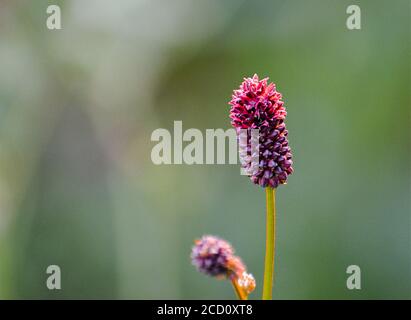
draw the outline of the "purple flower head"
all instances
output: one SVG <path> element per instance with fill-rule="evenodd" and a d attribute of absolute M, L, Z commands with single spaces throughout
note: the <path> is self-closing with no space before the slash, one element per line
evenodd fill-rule
<path fill-rule="evenodd" d="M 239 138 L 239 148 L 242 165 L 253 182 L 263 187 L 269 186 L 275 188 L 280 184 L 285 184 L 288 176 L 293 173 L 292 162 L 292 156 L 287 137 L 288 133 L 284 121 L 287 114 L 282 101 L 282 95 L 277 91 L 274 83 L 267 84 L 268 78 L 260 80 L 256 74 L 251 78 L 245 78 L 239 89 L 235 90 L 229 103 L 231 107 L 230 113 L 231 123 L 236 130 Z M 253 138 L 253 130 L 258 129 L 258 138 Z M 258 146 L 258 152 L 253 149 L 253 144 Z M 241 136 L 244 134 L 245 138 Z"/>
<path fill-rule="evenodd" d="M 227 277 L 231 275 L 244 272 L 245 267 L 239 258 L 234 255 L 234 251 L 231 245 L 224 240 L 214 236 L 207 235 L 196 241 L 192 249 L 191 257 L 193 265 L 197 268 L 197 270 L 210 276 L 219 277 Z"/>

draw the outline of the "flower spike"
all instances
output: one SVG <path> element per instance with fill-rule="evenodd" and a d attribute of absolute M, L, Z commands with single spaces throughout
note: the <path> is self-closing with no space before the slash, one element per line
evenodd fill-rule
<path fill-rule="evenodd" d="M 198 271 L 210 276 L 222 279 L 230 279 L 237 294 L 240 299 L 245 300 L 255 287 L 255 281 L 252 275 L 246 272 L 246 267 L 240 258 L 234 255 L 234 249 L 228 242 L 218 237 L 209 235 L 205 235 L 200 239 L 195 241 L 195 244 L 192 249 L 191 257 L 193 265 L 197 268 Z"/>
<path fill-rule="evenodd" d="M 292 154 L 287 140 L 288 133 L 284 121 L 286 117 L 287 113 L 283 105 L 282 96 L 277 90 L 274 83 L 268 84 L 268 77 L 260 80 L 256 74 L 251 78 L 245 78 L 239 88 L 235 90 L 229 103 L 231 107 L 230 113 L 231 123 L 236 130 L 240 138 L 241 129 L 247 132 L 247 139 L 243 142 L 239 137 L 239 142 L 240 156 L 243 168 L 245 169 L 253 183 L 257 184 L 263 187 L 270 187 L 275 188 L 281 184 L 285 184 L 289 175 L 293 173 L 292 160 Z M 250 132 L 254 129 L 258 129 L 259 136 L 258 147 L 258 162 L 255 166 L 252 161 L 256 158 L 247 156 L 251 151 L 251 143 Z"/>

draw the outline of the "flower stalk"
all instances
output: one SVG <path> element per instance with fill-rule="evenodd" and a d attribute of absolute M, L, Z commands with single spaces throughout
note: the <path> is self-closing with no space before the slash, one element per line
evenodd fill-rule
<path fill-rule="evenodd" d="M 272 300 L 272 291 L 274 279 L 275 239 L 275 222 L 276 218 L 275 203 L 275 191 L 278 186 L 287 183 L 288 176 L 293 173 L 293 165 L 291 149 L 288 142 L 288 131 L 285 124 L 285 119 L 287 115 L 281 93 L 278 92 L 274 83 L 268 83 L 268 78 L 260 79 L 256 74 L 250 78 L 245 78 L 238 89 L 234 90 L 230 102 L 230 117 L 232 126 L 237 130 L 239 145 L 240 158 L 242 167 L 253 183 L 266 189 L 266 235 L 265 258 L 262 300 Z M 256 130 L 258 131 L 258 139 L 248 137 Z M 258 151 L 253 148 L 257 139 Z M 248 134 L 245 136 L 240 134 L 244 131 Z"/>
<path fill-rule="evenodd" d="M 264 272 L 263 289 L 263 293 L 262 300 L 272 300 L 272 289 L 275 275 L 274 271 L 275 251 L 275 228 L 276 220 L 275 197 L 276 188 L 267 187 L 266 190 L 266 242 L 265 263 Z"/>
<path fill-rule="evenodd" d="M 231 277 L 231 282 L 237 297 L 240 300 L 248 300 L 248 295 L 243 288 L 239 285 L 238 280 L 236 277 Z"/>

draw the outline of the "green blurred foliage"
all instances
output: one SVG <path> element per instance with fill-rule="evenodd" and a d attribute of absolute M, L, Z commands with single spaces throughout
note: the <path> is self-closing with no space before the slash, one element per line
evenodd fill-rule
<path fill-rule="evenodd" d="M 234 297 L 229 284 L 198 274 L 190 264 L 189 254 L 194 239 L 204 234 L 216 234 L 230 241 L 257 279 L 257 291 L 251 298 L 259 298 L 262 284 L 265 222 L 264 191 L 242 176 L 238 165 L 180 165 L 156 166 L 151 161 L 151 133 L 158 128 L 173 129 L 173 120 L 182 120 L 184 129 L 230 128 L 227 100 L 245 75 L 269 76 L 283 95 L 288 113 L 287 123 L 296 171 L 277 193 L 278 233 L 274 299 L 377 299 L 411 298 L 410 179 L 410 1 L 356 1 L 362 12 L 362 30 L 348 31 L 345 25 L 348 1 L 284 1 L 127 1 L 0 1 L 0 298 L 122 298 L 229 299 Z M 51 31 L 46 28 L 46 9 L 48 4 L 61 4 L 63 30 Z M 62 270 L 62 291 L 48 291 L 45 285 L 47 265 L 58 264 Z M 360 265 L 362 272 L 362 290 L 347 291 L 345 269 L 352 264 Z"/>

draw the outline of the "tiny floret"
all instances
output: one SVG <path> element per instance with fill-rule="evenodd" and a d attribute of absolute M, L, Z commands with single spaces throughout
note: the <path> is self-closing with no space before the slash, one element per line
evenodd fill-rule
<path fill-rule="evenodd" d="M 255 279 L 254 279 L 253 275 L 246 272 L 243 272 L 243 273 L 240 278 L 239 276 L 238 282 L 239 286 L 248 294 L 250 294 L 255 289 L 256 285 Z"/>
<path fill-rule="evenodd" d="M 231 245 L 226 241 L 214 236 L 207 235 L 196 241 L 192 250 L 191 257 L 193 265 L 197 268 L 197 270 L 210 276 L 221 277 L 229 276 L 230 268 L 229 263 L 234 255 L 234 251 Z"/>

